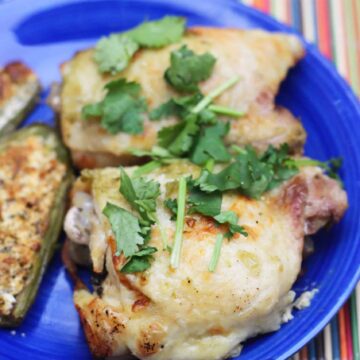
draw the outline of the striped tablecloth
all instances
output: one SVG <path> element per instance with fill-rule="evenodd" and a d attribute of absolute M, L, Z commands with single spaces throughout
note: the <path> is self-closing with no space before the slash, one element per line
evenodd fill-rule
<path fill-rule="evenodd" d="M 316 44 L 324 55 L 334 62 L 339 72 L 351 85 L 356 93 L 360 96 L 360 0 L 241 0 L 245 4 L 255 7 L 264 12 L 270 14 L 280 21 L 292 26 L 310 42 Z M 359 339 L 360 309 L 360 283 L 345 305 L 322 332 L 297 354 L 293 356 L 294 360 L 303 360 L 307 359 L 316 360 L 360 360 Z"/>

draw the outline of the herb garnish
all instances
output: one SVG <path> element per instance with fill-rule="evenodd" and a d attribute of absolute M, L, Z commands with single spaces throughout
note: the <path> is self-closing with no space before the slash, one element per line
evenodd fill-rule
<path fill-rule="evenodd" d="M 236 213 L 232 211 L 227 211 L 221 212 L 222 194 L 219 190 L 209 193 L 202 191 L 191 178 L 183 178 L 179 181 L 179 190 L 178 199 L 169 199 L 165 200 L 164 205 L 172 212 L 171 220 L 176 220 L 176 232 L 171 260 L 172 268 L 178 267 L 182 243 L 182 236 L 185 213 L 190 214 L 198 213 L 204 216 L 212 217 L 216 225 L 225 224 L 229 227 L 225 235 L 221 234 L 217 237 L 216 245 L 209 269 L 210 271 L 214 271 L 220 255 L 220 249 L 222 242 L 224 236 L 230 240 L 237 232 L 244 236 L 249 236 L 242 226 L 238 225 L 238 217 Z M 189 191 L 188 198 L 186 195 L 186 185 L 188 185 Z"/>
<path fill-rule="evenodd" d="M 208 269 L 210 272 L 214 272 L 218 263 L 220 256 L 221 249 L 223 241 L 223 237 L 224 238 L 222 233 L 218 233 L 216 237 L 215 245 L 213 251 L 213 253 L 209 264 Z"/>
<path fill-rule="evenodd" d="M 170 58 L 171 65 L 165 72 L 164 77 L 168 83 L 178 91 L 183 92 L 193 92 L 198 91 L 198 83 L 205 80 L 210 76 L 216 61 L 216 59 L 209 53 L 205 53 L 197 56 L 192 50 L 188 49 L 186 45 L 183 45 L 180 49 L 173 51 Z"/>
<path fill-rule="evenodd" d="M 148 21 L 144 22 L 128 32 L 127 31 L 128 36 L 136 42 L 142 47 L 155 48 L 163 47 L 172 43 L 178 42 L 181 38 L 184 32 L 185 28 L 185 19 L 182 17 L 170 16 L 166 16 L 161 19 L 153 21 Z"/>
<path fill-rule="evenodd" d="M 217 162 L 227 162 L 231 160 L 231 156 L 224 144 L 223 139 L 229 131 L 230 127 L 228 123 L 218 122 L 217 124 L 209 127 L 204 127 L 197 136 L 195 140 L 196 145 L 191 152 L 190 159 L 193 163 L 201 165 L 206 163 L 209 159 L 213 159 Z"/>
<path fill-rule="evenodd" d="M 136 51 L 139 49 L 138 43 L 126 35 L 113 34 L 109 36 L 100 39 L 96 46 L 94 55 L 94 59 L 98 65 L 100 72 L 104 73 L 108 72 L 112 74 L 115 74 L 125 69 L 128 65 Z"/>
<path fill-rule="evenodd" d="M 122 267 L 121 272 L 129 273 L 143 271 L 150 267 L 150 263 L 152 259 L 152 255 L 158 249 L 147 245 L 150 237 L 151 226 L 154 224 L 160 225 L 156 216 L 156 201 L 160 193 L 160 188 L 158 183 L 152 180 L 146 180 L 142 178 L 131 179 L 121 167 L 120 186 L 119 191 L 129 203 L 133 209 L 138 212 L 139 218 L 126 210 L 113 204 L 108 203 L 104 209 L 103 212 L 109 221 L 116 240 L 117 248 L 115 255 L 118 256 L 123 253 L 127 260 L 126 264 Z M 163 245 L 166 249 L 167 243 L 164 234 L 160 228 L 161 235 L 163 238 Z"/>
<path fill-rule="evenodd" d="M 159 228 L 164 250 L 167 248 L 167 238 L 156 216 L 156 201 L 160 194 L 160 187 L 159 183 L 153 180 L 146 180 L 141 177 L 134 177 L 132 180 L 121 167 L 120 192 L 135 210 L 137 210 L 140 215 L 140 222 L 143 228 L 143 233 L 148 241 L 150 234 L 151 225 L 156 224 Z"/>
<path fill-rule="evenodd" d="M 218 87 L 205 96 L 197 93 L 191 96 L 181 98 L 173 99 L 156 109 L 152 113 L 153 119 L 157 119 L 163 115 L 172 113 L 181 117 L 182 121 L 172 126 L 166 127 L 161 129 L 158 134 L 158 144 L 165 149 L 174 157 L 189 157 L 191 161 L 199 165 L 205 164 L 208 159 L 212 157 L 215 161 L 222 162 L 230 161 L 230 156 L 225 147 L 223 139 L 229 130 L 229 126 L 225 123 L 218 121 L 215 114 L 206 107 L 218 96 L 236 83 L 240 78 L 234 77 Z"/>
<path fill-rule="evenodd" d="M 123 132 L 131 134 L 138 134 L 143 132 L 143 113 L 147 110 L 146 99 L 140 96 L 140 85 L 134 82 L 128 82 L 124 79 L 120 79 L 111 82 L 105 85 L 106 94 L 103 100 L 97 103 L 84 106 L 82 110 L 82 114 L 85 119 L 92 118 L 100 118 L 100 123 L 102 127 L 112 134 Z"/>
<path fill-rule="evenodd" d="M 240 149 L 241 151 L 230 164 L 218 173 L 214 174 L 207 170 L 203 170 L 200 176 L 195 182 L 203 191 L 208 192 L 218 191 L 237 190 L 241 193 L 251 198 L 259 198 L 263 193 L 272 189 L 293 176 L 298 173 L 297 167 L 288 163 L 289 158 L 287 145 L 283 144 L 279 149 L 269 146 L 268 150 L 262 155 L 258 155 L 252 147 L 248 146 L 244 149 Z"/>
<path fill-rule="evenodd" d="M 118 256 L 123 253 L 126 258 L 133 256 L 139 249 L 139 245 L 144 245 L 144 238 L 141 234 L 141 229 L 139 223 L 138 218 L 128 211 L 111 203 L 107 203 L 103 210 L 103 214 L 107 217 L 111 225 L 111 227 L 114 233 L 117 246 L 117 249 L 115 255 Z"/>
<path fill-rule="evenodd" d="M 215 217 L 216 215 L 220 214 L 221 208 L 222 199 L 222 195 L 219 191 L 215 191 L 211 193 L 207 193 L 203 191 L 198 187 L 194 185 L 192 181 L 189 181 L 189 187 L 190 191 L 189 192 L 188 203 L 190 206 L 188 212 L 190 214 L 199 213 L 205 216 Z"/>
<path fill-rule="evenodd" d="M 151 262 L 153 259 L 152 254 L 158 251 L 155 247 L 153 247 L 147 246 L 149 247 L 144 248 L 133 255 L 129 261 L 122 267 L 121 272 L 125 273 L 129 273 L 142 272 L 146 270 L 151 266 Z"/>
<path fill-rule="evenodd" d="M 185 215 L 186 195 L 187 181 L 185 177 L 181 177 L 179 181 L 178 197 L 177 200 L 178 205 L 176 223 L 175 239 L 173 244 L 170 262 L 172 267 L 172 268 L 176 269 L 179 265 L 182 245 L 183 239 L 183 231 Z"/>
<path fill-rule="evenodd" d="M 227 238 L 230 239 L 236 234 L 234 233 L 238 233 L 246 237 L 248 236 L 248 234 L 244 229 L 242 226 L 238 225 L 238 217 L 236 213 L 232 211 L 225 211 L 223 212 L 222 212 L 216 216 L 214 216 L 214 218 L 218 223 L 223 224 L 228 224 L 229 228 L 228 232 L 223 235 Z"/>
<path fill-rule="evenodd" d="M 165 207 L 168 208 L 171 213 L 171 220 L 176 220 L 177 214 L 178 205 L 177 204 L 177 200 L 175 199 L 166 199 L 164 202 Z"/>
<path fill-rule="evenodd" d="M 302 159 L 292 158 L 287 161 L 287 164 L 291 166 L 301 167 L 304 166 L 317 166 L 323 168 L 328 175 L 330 177 L 336 180 L 342 185 L 342 181 L 338 173 L 338 172 L 342 165 L 342 160 L 341 156 L 336 158 L 332 158 L 327 161 L 323 162 L 318 160 L 308 159 Z"/>
<path fill-rule="evenodd" d="M 128 65 L 136 51 L 141 47 L 151 47 L 158 48 L 179 41 L 185 29 L 185 19 L 180 17 L 171 16 L 167 16 L 159 20 L 146 22 L 141 24 L 133 29 L 126 32 L 111 35 L 100 39 L 95 48 L 94 59 L 98 65 L 100 72 L 115 74 L 125 69 Z"/>

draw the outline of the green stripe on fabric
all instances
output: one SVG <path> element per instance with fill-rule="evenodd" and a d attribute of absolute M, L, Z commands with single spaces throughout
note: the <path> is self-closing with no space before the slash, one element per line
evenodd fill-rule
<path fill-rule="evenodd" d="M 339 66 L 338 57 L 338 50 L 337 45 L 338 45 L 336 33 L 336 29 L 337 25 L 336 20 L 336 13 L 334 3 L 335 0 L 331 0 L 333 1 L 329 1 L 330 19 L 330 28 L 332 40 L 331 42 L 332 44 L 332 48 L 333 60 L 337 66 L 338 64 Z"/>
<path fill-rule="evenodd" d="M 357 319 L 357 313 L 360 309 L 357 309 L 356 300 L 356 293 L 354 292 L 351 297 L 350 300 L 351 321 L 351 325 L 353 342 L 353 360 L 360 360 L 359 337 L 359 325 Z"/>

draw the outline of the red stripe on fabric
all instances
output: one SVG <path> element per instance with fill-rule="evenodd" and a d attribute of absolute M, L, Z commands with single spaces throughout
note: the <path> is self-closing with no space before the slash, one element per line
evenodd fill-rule
<path fill-rule="evenodd" d="M 264 0 L 263 3 L 263 11 L 267 13 L 271 12 L 270 11 L 270 0 Z"/>
<path fill-rule="evenodd" d="M 353 360 L 353 353 L 352 338 L 351 321 L 350 312 L 349 303 L 348 301 L 344 307 L 345 317 L 346 332 L 347 344 L 347 346 L 348 360 Z"/>
<path fill-rule="evenodd" d="M 293 22 L 292 17 L 291 4 L 291 0 L 286 0 L 286 13 L 287 23 L 291 25 L 292 25 L 292 20 Z"/>
<path fill-rule="evenodd" d="M 256 8 L 266 13 L 270 12 L 269 11 L 269 0 L 255 0 L 253 4 Z"/>
<path fill-rule="evenodd" d="M 321 52 L 327 57 L 331 59 L 332 57 L 331 41 L 330 18 L 329 5 L 327 0 L 317 0 L 316 3 L 318 19 L 317 18 L 318 24 L 318 31 L 319 47 Z"/>
<path fill-rule="evenodd" d="M 299 357 L 300 355 L 300 360 L 308 360 L 308 350 L 306 346 L 304 347 L 300 350 Z"/>
<path fill-rule="evenodd" d="M 339 326 L 340 349 L 340 351 L 341 359 L 346 360 L 348 360 L 347 344 L 346 335 L 346 328 L 345 315 L 345 311 L 342 307 L 338 314 Z"/>

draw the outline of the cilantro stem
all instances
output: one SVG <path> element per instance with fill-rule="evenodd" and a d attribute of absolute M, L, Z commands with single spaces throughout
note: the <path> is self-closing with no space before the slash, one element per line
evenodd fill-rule
<path fill-rule="evenodd" d="M 217 97 L 226 90 L 234 85 L 238 82 L 240 77 L 239 76 L 235 76 L 216 88 L 207 95 L 192 109 L 192 113 L 196 114 L 200 112 L 206 107 Z"/>
<path fill-rule="evenodd" d="M 285 164 L 289 166 L 299 166 L 297 167 L 306 166 L 319 166 L 325 168 L 326 168 L 327 165 L 321 161 L 309 159 L 290 159 L 286 161 Z"/>
<path fill-rule="evenodd" d="M 207 108 L 212 112 L 220 114 L 225 115 L 232 117 L 237 117 L 235 118 L 246 115 L 245 114 L 245 112 L 241 111 L 231 108 L 223 106 L 217 105 L 211 105 Z"/>
<path fill-rule="evenodd" d="M 220 234 L 217 234 L 216 240 L 212 256 L 209 264 L 208 269 L 210 272 L 214 272 L 217 266 L 220 256 L 221 249 L 223 241 L 223 237 L 224 238 L 222 233 L 218 233 Z"/>
<path fill-rule="evenodd" d="M 247 153 L 245 149 L 240 147 L 236 145 L 232 145 L 231 148 L 232 150 L 238 154 L 245 154 Z"/>
<path fill-rule="evenodd" d="M 159 161 L 151 161 L 137 168 L 133 173 L 133 177 L 138 177 L 151 172 L 157 168 L 161 167 L 162 165 L 163 164 Z"/>
<path fill-rule="evenodd" d="M 213 169 L 215 164 L 215 160 L 213 158 L 209 158 L 206 162 L 205 165 L 205 169 L 209 171 L 210 172 L 212 172 Z"/>
<path fill-rule="evenodd" d="M 176 227 L 175 238 L 174 242 L 170 261 L 172 268 L 176 269 L 179 265 L 182 245 L 183 237 L 183 231 L 185 214 L 186 194 L 187 183 L 185 177 L 181 177 L 179 181 L 179 186 L 177 202 L 178 202 L 178 207 L 176 223 Z"/>

